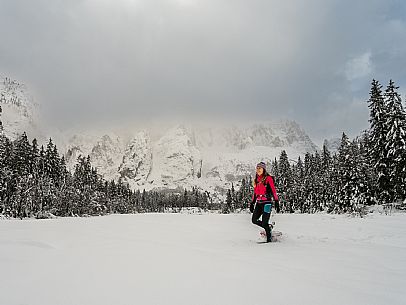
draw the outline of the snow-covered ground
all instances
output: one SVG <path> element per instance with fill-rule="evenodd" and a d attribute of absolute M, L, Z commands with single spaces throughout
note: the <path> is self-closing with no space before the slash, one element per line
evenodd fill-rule
<path fill-rule="evenodd" d="M 84 304 L 90 305 L 147 304 L 228 304 L 232 305 L 277 304 L 369 304 L 406 304 L 406 214 L 387 216 L 376 213 L 364 219 L 322 214 L 312 215 L 276 215 L 277 228 L 285 233 L 283 241 L 269 244 L 257 244 L 259 229 L 251 224 L 249 214 L 229 215 L 207 214 L 200 215 L 166 214 L 116 215 L 91 218 L 67 218 L 48 220 L 0 220 L 0 305 L 27 304 L 31 305 Z"/>

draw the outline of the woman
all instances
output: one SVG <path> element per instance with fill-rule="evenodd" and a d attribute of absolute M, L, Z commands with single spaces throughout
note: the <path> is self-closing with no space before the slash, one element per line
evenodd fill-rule
<path fill-rule="evenodd" d="M 264 228 L 265 232 L 266 232 L 267 242 L 271 242 L 271 231 L 269 225 L 269 221 L 272 208 L 272 203 L 275 203 L 275 207 L 278 214 L 280 210 L 279 207 L 279 202 L 274 183 L 273 179 L 266 171 L 266 165 L 263 161 L 257 164 L 256 171 L 256 176 L 253 182 L 254 188 L 254 192 L 253 199 L 250 205 L 250 211 L 253 213 L 252 218 L 252 223 Z M 259 219 L 262 215 L 262 220 L 260 221 Z"/>

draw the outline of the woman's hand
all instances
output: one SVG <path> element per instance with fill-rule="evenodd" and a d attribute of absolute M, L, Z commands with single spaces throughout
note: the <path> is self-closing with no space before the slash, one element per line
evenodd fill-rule
<path fill-rule="evenodd" d="M 253 213 L 254 209 L 254 202 L 251 202 L 249 208 L 251 213 Z"/>

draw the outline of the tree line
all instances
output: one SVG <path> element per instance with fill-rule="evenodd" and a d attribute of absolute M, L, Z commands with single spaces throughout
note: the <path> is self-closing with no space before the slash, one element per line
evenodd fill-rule
<path fill-rule="evenodd" d="M 288 213 L 313 213 L 323 211 L 338 213 L 361 213 L 369 205 L 403 202 L 406 198 L 406 115 L 397 86 L 391 80 L 384 92 L 380 83 L 373 79 L 368 102 L 370 113 L 370 127 L 359 136 L 352 140 L 343 132 L 339 150 L 332 154 L 324 144 L 321 152 L 309 153 L 291 163 L 286 151 L 282 151 L 280 157 L 271 162 L 271 170 L 280 199 L 281 211 Z M 252 177 L 246 177 L 241 182 L 241 186 L 236 190 L 233 185 L 226 193 L 225 200 L 213 200 L 209 192 L 203 192 L 195 188 L 191 190 L 181 189 L 173 190 L 147 191 L 131 190 L 126 183 L 104 180 L 91 165 L 90 157 L 79 156 L 72 174 L 67 168 L 64 157 L 60 155 L 51 138 L 46 146 L 39 147 L 36 138 L 30 143 L 25 132 L 13 141 L 4 135 L 2 123 L 0 119 L 0 214 L 17 218 L 30 217 L 45 218 L 51 215 L 64 216 L 102 215 L 111 213 L 176 212 L 186 208 L 198 208 L 204 210 L 219 210 L 224 213 L 245 210 L 252 197 Z"/>

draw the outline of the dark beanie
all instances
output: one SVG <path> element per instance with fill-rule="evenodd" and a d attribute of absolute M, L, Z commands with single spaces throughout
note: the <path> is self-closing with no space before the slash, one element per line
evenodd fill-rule
<path fill-rule="evenodd" d="M 265 171 L 266 169 L 266 164 L 263 162 L 261 162 L 257 164 L 257 169 L 259 167 L 264 169 Z"/>

